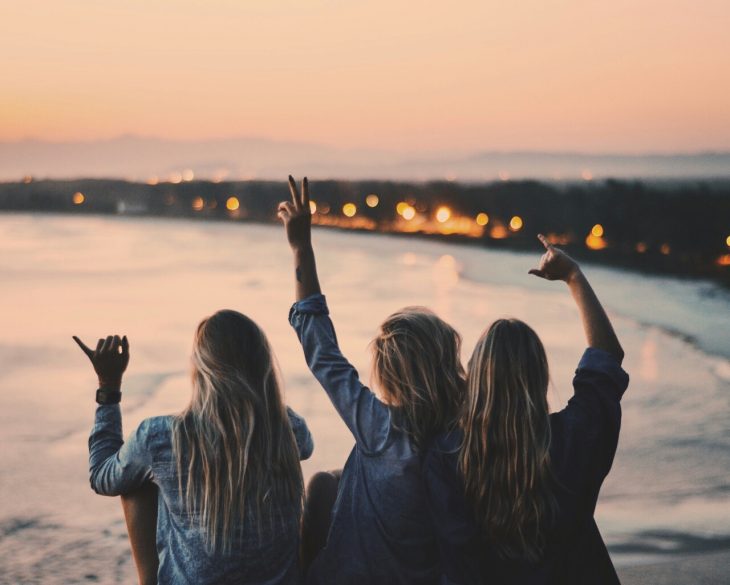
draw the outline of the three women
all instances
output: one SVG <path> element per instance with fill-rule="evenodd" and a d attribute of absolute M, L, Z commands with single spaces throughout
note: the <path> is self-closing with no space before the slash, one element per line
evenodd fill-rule
<path fill-rule="evenodd" d="M 373 342 L 373 377 L 378 397 L 361 383 L 357 372 L 341 354 L 326 302 L 320 290 L 311 240 L 308 182 L 305 178 L 300 191 L 290 176 L 291 200 L 278 206 L 295 259 L 296 299 L 289 318 L 302 344 L 307 362 L 355 438 L 355 446 L 342 472 L 316 474 L 310 483 L 302 528 L 302 562 L 308 583 L 525 583 L 610 582 L 615 575 L 592 517 L 596 499 L 615 452 L 620 416 L 619 399 L 629 380 L 620 367 L 622 352 L 608 320 L 576 263 L 542 239 L 547 251 L 534 275 L 567 282 L 582 313 L 589 346 L 576 374 L 574 398 L 563 412 L 549 416 L 547 401 L 548 365 L 540 340 L 526 324 L 513 320 L 498 320 L 481 338 L 469 363 L 468 379 L 460 364 L 460 338 L 452 328 L 427 309 L 412 306 L 387 318 Z M 194 395 L 189 408 L 179 416 L 147 420 L 123 446 L 118 405 L 100 406 L 90 442 L 92 484 L 99 492 L 111 494 L 134 490 L 151 478 L 161 489 L 157 530 L 160 582 L 201 582 L 296 583 L 296 553 L 302 485 L 294 437 L 299 429 L 299 455 L 311 450 L 303 421 L 292 415 L 285 417 L 264 334 L 243 316 L 226 310 L 215 315 L 221 326 L 199 329 L 194 352 Z M 125 340 L 102 341 L 95 352 L 83 347 L 95 365 L 122 361 L 129 350 Z"/>

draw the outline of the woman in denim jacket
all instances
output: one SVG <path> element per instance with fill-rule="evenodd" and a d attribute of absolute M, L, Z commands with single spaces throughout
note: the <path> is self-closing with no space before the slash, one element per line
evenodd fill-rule
<path fill-rule="evenodd" d="M 309 484 L 302 539 L 308 583 L 429 585 L 438 582 L 439 569 L 435 529 L 428 514 L 421 472 L 421 451 L 436 434 L 453 427 L 464 392 L 464 374 L 459 355 L 460 339 L 456 331 L 427 309 L 418 306 L 404 309 L 387 318 L 373 342 L 373 377 L 381 393 L 382 400 L 361 383 L 356 369 L 341 355 L 325 298 L 320 292 L 311 240 L 311 219 L 307 178 L 303 181 L 301 193 L 290 176 L 291 201 L 281 203 L 278 212 L 285 225 L 287 236 L 295 257 L 297 301 L 290 311 L 290 321 L 302 344 L 307 364 L 330 398 L 337 411 L 355 438 L 355 445 L 341 474 L 316 474 Z"/>
<path fill-rule="evenodd" d="M 110 496 L 143 492 L 127 501 L 127 521 L 142 583 L 203 585 L 207 584 L 296 585 L 299 581 L 298 549 L 303 487 L 299 460 L 309 457 L 314 446 L 304 420 L 283 405 L 278 376 L 270 346 L 262 330 L 249 318 L 236 311 L 223 310 L 203 320 L 196 331 L 192 359 L 192 397 L 189 405 L 180 415 L 146 418 L 124 443 L 120 408 L 122 375 L 130 358 L 127 337 L 112 336 L 100 339 L 94 351 L 75 338 L 92 363 L 99 378 L 95 423 L 89 441 L 90 484 L 97 493 Z M 148 544 L 156 533 L 156 555 L 150 554 Z M 142 488 L 151 482 L 157 487 L 158 495 Z"/>

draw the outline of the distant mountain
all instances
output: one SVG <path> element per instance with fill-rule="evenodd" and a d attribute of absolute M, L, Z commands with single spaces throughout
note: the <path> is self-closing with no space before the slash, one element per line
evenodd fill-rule
<path fill-rule="evenodd" d="M 492 181 L 496 179 L 525 178 L 562 180 L 616 178 L 668 179 L 673 178 L 711 178 L 730 177 L 730 152 L 677 154 L 587 154 L 564 152 L 482 152 L 467 154 L 445 152 L 414 156 L 407 153 L 360 149 L 340 149 L 316 144 L 276 141 L 254 138 L 239 138 L 199 141 L 177 141 L 131 136 L 101 141 L 56 143 L 33 140 L 0 143 L 0 181 L 16 181 L 27 175 L 39 178 L 109 177 L 143 181 L 155 178 L 161 181 L 188 179 L 192 176 L 197 179 L 280 179 L 290 173 L 320 178 L 361 179 Z"/>

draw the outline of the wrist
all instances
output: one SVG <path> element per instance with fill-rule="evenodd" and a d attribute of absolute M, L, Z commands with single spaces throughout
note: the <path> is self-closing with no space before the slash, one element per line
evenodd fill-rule
<path fill-rule="evenodd" d="M 583 276 L 582 272 L 579 266 L 575 264 L 575 267 L 566 275 L 565 280 L 566 284 L 571 285 L 580 280 Z"/>
<path fill-rule="evenodd" d="M 118 389 L 111 389 L 107 387 L 100 387 L 96 392 L 96 402 L 101 405 L 111 405 L 118 404 L 121 400 L 121 391 Z"/>
<path fill-rule="evenodd" d="M 297 258 L 306 256 L 313 255 L 313 248 L 310 241 L 310 243 L 291 245 L 292 251 Z"/>
<path fill-rule="evenodd" d="M 122 381 L 121 377 L 117 378 L 105 378 L 99 377 L 98 382 L 99 388 L 108 391 L 112 391 L 121 392 L 121 385 Z"/>

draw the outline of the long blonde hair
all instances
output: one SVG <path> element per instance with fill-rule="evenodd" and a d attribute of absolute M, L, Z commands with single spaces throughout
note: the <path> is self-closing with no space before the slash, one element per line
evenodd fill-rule
<path fill-rule="evenodd" d="M 399 423 L 417 447 L 424 448 L 434 435 L 456 425 L 460 408 L 465 392 L 465 374 L 460 359 L 461 338 L 456 331 L 426 307 L 407 307 L 387 318 L 371 345 L 374 353 L 373 366 L 373 376 L 384 391 L 388 401 L 399 415 Z"/>
<path fill-rule="evenodd" d="M 459 467 L 464 479 L 466 495 L 485 540 L 505 558 L 520 558 L 532 562 L 540 561 L 546 545 L 546 531 L 553 519 L 557 505 L 554 497 L 549 452 L 551 438 L 547 394 L 549 379 L 548 363 L 543 345 L 535 332 L 521 320 L 501 319 L 492 324 L 479 340 L 468 365 L 467 392 L 461 424 L 465 436 L 459 454 Z"/>
<path fill-rule="evenodd" d="M 264 520 L 273 521 L 276 509 L 281 505 L 296 504 L 300 509 L 303 490 L 298 450 L 282 399 L 274 358 L 264 333 L 251 319 L 235 311 L 223 310 L 202 321 L 197 328 L 192 355 L 192 398 L 186 409 L 174 419 L 172 434 L 173 452 L 176 458 L 180 492 L 191 519 L 197 516 L 208 550 L 230 551 L 246 515 L 253 512 L 254 518 L 245 518 L 260 529 Z"/>

